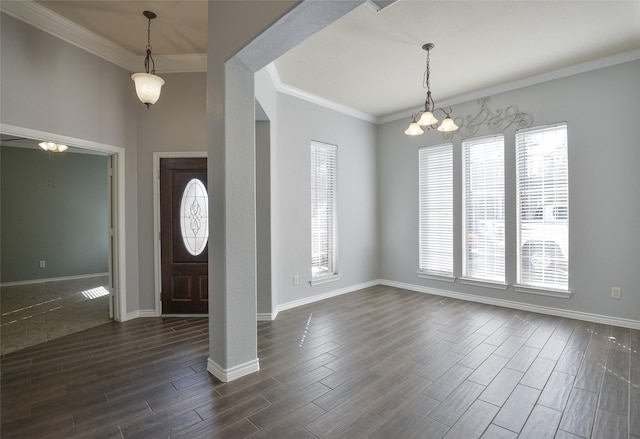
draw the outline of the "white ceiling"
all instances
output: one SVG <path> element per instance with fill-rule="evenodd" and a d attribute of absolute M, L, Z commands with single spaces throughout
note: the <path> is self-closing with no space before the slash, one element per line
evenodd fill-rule
<path fill-rule="evenodd" d="M 625 60 L 640 58 L 640 0 L 569 1 L 460 1 L 401 0 L 377 13 L 364 4 L 275 61 L 278 75 L 285 88 L 325 99 L 379 119 L 403 111 L 409 113 L 424 102 L 425 92 L 422 85 L 426 54 L 420 47 L 428 41 L 436 44 L 431 53 L 431 87 L 436 104 L 513 82 L 609 57 Z M 113 51 L 130 57 L 120 65 L 142 64 L 147 38 L 147 21 L 141 12 L 147 8 L 157 13 L 158 18 L 152 22 L 151 39 L 157 71 L 162 74 L 164 64 L 196 59 L 202 66 L 207 44 L 207 1 L 176 1 L 67 0 L 61 1 L 43 0 L 36 3 L 5 1 L 0 4 L 3 10 L 26 21 L 32 21 L 14 11 L 29 3 L 39 11 L 38 16 L 47 15 L 68 24 L 68 20 L 103 38 L 118 50 Z M 185 61 L 185 71 L 198 70 Z M 117 63 L 118 55 L 103 55 Z"/>

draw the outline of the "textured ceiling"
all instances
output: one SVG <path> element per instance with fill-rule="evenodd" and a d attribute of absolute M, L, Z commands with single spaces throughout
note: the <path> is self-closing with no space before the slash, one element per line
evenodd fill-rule
<path fill-rule="evenodd" d="M 430 41 L 436 45 L 431 54 L 431 87 L 436 103 L 487 88 L 614 55 L 640 50 L 640 0 L 614 1 L 452 1 L 400 0 L 378 13 L 362 5 L 281 57 L 274 63 L 283 84 L 377 117 L 419 107 L 423 102 L 425 94 L 422 83 L 426 54 L 420 47 Z M 152 45 L 154 55 L 206 54 L 207 38 L 207 1 L 125 1 L 119 0 L 51 1 L 45 0 L 38 3 L 135 54 L 143 57 L 147 35 L 147 22 L 141 11 L 152 10 L 159 16 L 152 23 Z"/>
<path fill-rule="evenodd" d="M 115 0 L 53 1 L 45 0 L 36 2 L 43 6 L 101 36 L 110 40 L 130 52 L 144 56 L 147 42 L 147 30 L 148 20 L 142 13 L 146 10 L 154 11 L 158 17 L 151 22 L 151 41 L 154 54 L 165 55 L 207 53 L 207 1 L 190 0 L 186 1 L 133 1 Z"/>

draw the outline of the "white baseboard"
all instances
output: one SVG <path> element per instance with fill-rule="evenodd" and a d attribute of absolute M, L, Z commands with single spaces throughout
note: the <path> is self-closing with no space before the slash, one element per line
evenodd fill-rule
<path fill-rule="evenodd" d="M 270 313 L 257 313 L 257 321 L 271 321 L 275 320 L 278 313 L 277 310 L 276 312 Z"/>
<path fill-rule="evenodd" d="M 47 278 L 27 280 L 10 282 L 0 283 L 0 287 L 4 287 L 35 284 L 48 282 L 63 281 L 84 279 L 96 277 L 108 276 L 108 271 L 103 273 L 98 273 L 68 276 L 51 278 Z"/>
<path fill-rule="evenodd" d="M 257 358 L 243 364 L 226 369 L 222 367 L 209 357 L 207 361 L 207 371 L 218 379 L 223 382 L 228 382 L 252 373 L 254 373 L 260 370 L 259 363 L 259 359 Z"/>
<path fill-rule="evenodd" d="M 379 283 L 383 285 L 405 289 L 413 291 L 463 300 L 493 305 L 543 314 L 575 319 L 616 326 L 634 329 L 640 329 L 640 321 L 636 320 L 596 314 L 551 307 L 542 306 L 507 300 L 456 292 L 387 280 L 380 280 Z"/>
<path fill-rule="evenodd" d="M 379 280 L 374 280 L 350 286 L 309 297 L 285 303 L 277 306 L 276 309 L 276 314 L 282 311 L 294 308 L 341 295 L 381 284 Z"/>
<path fill-rule="evenodd" d="M 150 309 L 146 310 L 139 310 L 131 312 L 126 314 L 125 318 L 121 321 L 123 322 L 137 318 L 160 317 L 160 314 L 157 313 L 155 309 Z"/>

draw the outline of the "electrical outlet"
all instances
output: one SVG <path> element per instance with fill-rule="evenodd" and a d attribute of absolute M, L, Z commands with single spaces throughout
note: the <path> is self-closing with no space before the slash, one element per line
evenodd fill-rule
<path fill-rule="evenodd" d="M 39 267 L 41 268 L 45 268 L 46 266 L 46 262 L 45 260 L 41 260 L 40 262 L 39 260 Z"/>
<path fill-rule="evenodd" d="M 293 278 L 293 283 L 294 285 L 298 285 L 299 283 L 299 277 L 298 275 L 294 275 Z"/>
<path fill-rule="evenodd" d="M 622 298 L 621 297 L 621 289 L 618 287 L 612 287 L 611 290 L 611 298 L 618 299 Z"/>

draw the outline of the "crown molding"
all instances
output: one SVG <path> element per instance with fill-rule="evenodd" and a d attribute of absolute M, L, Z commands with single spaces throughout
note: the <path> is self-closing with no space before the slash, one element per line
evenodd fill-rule
<path fill-rule="evenodd" d="M 465 102 L 476 100 L 481 98 L 530 86 L 574 75 L 633 61 L 640 59 L 640 49 L 621 53 L 614 55 L 541 74 L 518 80 L 509 82 L 495 86 L 456 96 L 438 102 L 438 107 L 448 107 Z M 416 107 L 378 118 L 378 123 L 382 124 L 402 119 L 410 120 L 411 115 L 418 111 L 423 111 L 424 107 Z"/>
<path fill-rule="evenodd" d="M 275 64 L 273 62 L 267 65 L 267 70 L 274 85 L 276 90 L 285 94 L 296 97 L 301 99 L 327 108 L 362 120 L 368 122 L 377 124 L 379 121 L 377 117 L 368 114 L 344 105 L 335 102 L 300 89 L 286 84 L 281 81 Z"/>
<path fill-rule="evenodd" d="M 32 0 L 0 2 L 0 11 L 1 11 L 73 45 L 130 71 L 140 70 L 143 64 L 141 56 L 136 55 L 105 38 L 69 20 Z M 185 55 L 155 55 L 156 60 L 162 65 L 162 69 L 158 69 L 158 73 L 199 72 L 206 71 L 206 54 L 189 54 Z"/>
<path fill-rule="evenodd" d="M 0 2 L 1 11 L 73 45 L 130 71 L 141 71 L 142 58 L 106 39 L 69 20 L 31 0 Z M 640 59 L 640 50 L 633 50 L 588 62 L 483 89 L 453 97 L 439 102 L 439 106 L 451 106 L 465 102 L 573 75 Z M 382 124 L 406 118 L 423 108 L 417 107 L 381 117 L 376 117 L 371 115 L 283 83 L 280 79 L 276 66 L 272 61 L 267 67 L 271 79 L 277 91 L 284 93 L 333 110 L 371 123 Z M 183 55 L 154 55 L 162 69 L 156 71 L 161 73 L 207 72 L 207 54 L 185 54 Z"/>

